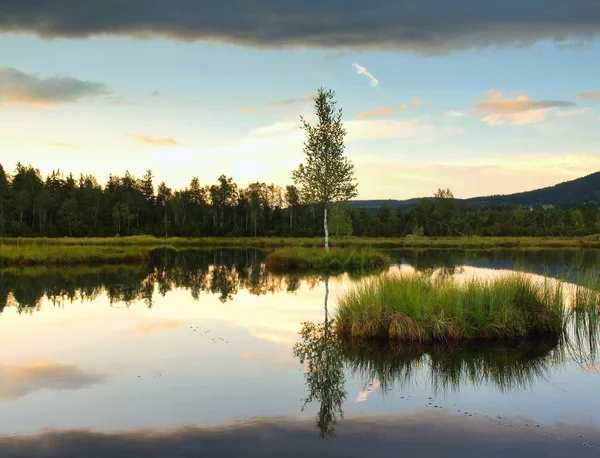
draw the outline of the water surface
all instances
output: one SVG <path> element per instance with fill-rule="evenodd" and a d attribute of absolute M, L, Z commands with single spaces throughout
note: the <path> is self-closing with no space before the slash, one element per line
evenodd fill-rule
<path fill-rule="evenodd" d="M 209 430 L 238 427 L 238 431 L 270 431 L 282 423 L 297 436 L 326 437 L 343 448 L 341 440 L 370 430 L 368 424 L 405 425 L 397 431 L 407 431 L 406 424 L 457 425 L 473 428 L 486 424 L 493 442 L 495 431 L 510 432 L 521 444 L 544 437 L 562 437 L 574 450 L 599 451 L 600 441 L 593 442 L 600 420 L 597 398 L 600 377 L 596 361 L 588 356 L 574 360 L 572 353 L 552 340 L 517 346 L 388 347 L 330 347 L 322 329 L 326 320 L 324 275 L 271 275 L 263 265 L 264 254 L 256 250 L 191 251 L 185 253 L 157 251 L 146 267 L 10 270 L 0 272 L 0 435 L 39 438 L 43 430 L 68 431 L 74 430 L 121 435 L 144 429 L 159 434 L 193 428 L 205 441 Z M 393 251 L 394 269 L 444 269 L 455 275 L 491 277 L 522 267 L 533 275 L 546 273 L 560 279 L 566 267 L 600 267 L 600 257 L 597 251 L 423 251 Z M 328 276 L 328 314 L 334 313 L 338 297 L 361 276 L 342 274 Z M 313 323 L 313 327 L 300 336 L 305 322 Z M 559 424 L 564 430 L 548 433 Z"/>

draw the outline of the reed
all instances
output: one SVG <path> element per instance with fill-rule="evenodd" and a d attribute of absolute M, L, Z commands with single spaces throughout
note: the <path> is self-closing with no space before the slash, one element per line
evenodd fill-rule
<path fill-rule="evenodd" d="M 474 278 L 462 283 L 448 276 L 435 277 L 425 274 L 387 273 L 361 283 L 341 297 L 335 317 L 336 331 L 342 336 L 357 338 L 397 340 L 419 342 L 456 341 L 474 339 L 488 340 L 501 339 L 519 339 L 527 337 L 547 335 L 561 335 L 567 322 L 567 317 L 562 283 L 549 281 L 539 282 L 523 273 L 516 273 L 490 280 Z"/>

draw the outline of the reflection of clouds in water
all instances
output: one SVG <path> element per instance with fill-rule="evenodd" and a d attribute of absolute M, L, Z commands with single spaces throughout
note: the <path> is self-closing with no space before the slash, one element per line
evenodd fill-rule
<path fill-rule="evenodd" d="M 461 283 L 474 279 L 489 281 L 516 274 L 518 271 L 507 269 L 495 269 L 478 267 L 474 267 L 466 265 L 457 265 L 453 266 L 454 272 L 449 276 Z M 528 272 L 522 274 L 543 286 L 545 283 L 549 288 L 554 288 L 560 285 L 562 287 L 564 300 L 569 303 L 573 298 L 577 289 L 582 287 L 576 284 L 555 278 Z M 389 270 L 390 273 L 411 274 L 417 271 L 411 264 L 400 264 L 391 266 Z M 447 273 L 443 268 L 435 268 L 430 270 L 433 277 L 438 277 Z"/>
<path fill-rule="evenodd" d="M 148 322 L 141 323 L 134 328 L 127 331 L 128 334 L 144 335 L 159 331 L 166 331 L 171 330 L 181 325 L 183 323 L 178 320 L 167 319 L 161 318 L 157 319 L 153 318 L 146 321 Z"/>
<path fill-rule="evenodd" d="M 355 401 L 357 403 L 363 402 L 366 401 L 369 395 L 370 394 L 376 391 L 381 388 L 381 384 L 379 380 L 375 379 L 370 385 L 367 389 L 360 392 L 357 397 Z"/>
<path fill-rule="evenodd" d="M 78 367 L 45 360 L 33 360 L 23 365 L 0 365 L 0 399 L 5 400 L 16 399 L 42 389 L 59 390 L 74 390 L 84 388 L 88 386 L 103 382 L 108 378 L 107 374 L 85 372 Z"/>
<path fill-rule="evenodd" d="M 513 428 L 497 426 L 495 421 L 482 421 L 481 416 L 467 417 L 443 411 L 430 412 L 416 411 L 406 415 L 399 414 L 347 419 L 339 424 L 335 440 L 324 441 L 315 433 L 312 421 L 285 417 L 258 417 L 222 425 L 212 428 L 186 427 L 164 429 L 126 430 L 103 432 L 80 428 L 76 430 L 52 430 L 34 434 L 0 437 L 0 456 L 52 458 L 67 456 L 86 456 L 120 458 L 136 456 L 155 458 L 168 456 L 189 457 L 205 456 L 212 457 L 233 456 L 302 458 L 308 456 L 335 458 L 363 457 L 376 449 L 375 456 L 447 456 L 468 458 L 482 456 L 597 456 L 597 445 L 600 441 L 600 433 L 594 423 L 574 426 L 563 422 L 543 423 L 544 435 L 523 426 L 523 417 L 503 417 L 502 424 L 515 423 Z M 538 418 L 526 419 L 531 424 L 542 423 Z M 582 447 L 582 441 L 592 444 L 594 448 Z"/>
<path fill-rule="evenodd" d="M 272 351 L 267 354 L 251 353 L 244 353 L 241 358 L 254 365 L 267 365 L 273 367 L 280 367 L 296 369 L 302 369 L 302 365 L 294 360 L 290 359 L 290 352 L 283 348 L 279 350 Z"/>

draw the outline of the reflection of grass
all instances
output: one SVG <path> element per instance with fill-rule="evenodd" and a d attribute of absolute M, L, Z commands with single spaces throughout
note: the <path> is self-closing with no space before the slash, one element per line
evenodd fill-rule
<path fill-rule="evenodd" d="M 538 283 L 523 274 L 515 274 L 492 280 L 472 279 L 463 283 L 446 276 L 432 277 L 427 274 L 385 274 L 369 281 L 363 282 L 340 299 L 336 317 L 337 331 L 342 335 L 366 338 L 387 339 L 426 342 L 431 341 L 448 341 L 470 339 L 511 339 L 544 334 L 560 335 L 563 327 L 563 293 L 561 283 Z"/>
<path fill-rule="evenodd" d="M 572 358 L 584 368 L 595 368 L 600 344 L 600 274 L 597 270 L 587 272 L 579 272 L 570 276 L 569 281 L 576 285 L 574 291 L 571 292 L 572 296 L 570 307 L 566 310 L 566 317 L 565 334 L 567 347 Z"/>
<path fill-rule="evenodd" d="M 564 356 L 557 338 L 550 338 L 507 345 L 476 343 L 458 343 L 446 345 L 414 344 L 405 345 L 342 341 L 342 354 L 348 368 L 357 376 L 366 381 L 379 380 L 383 393 L 397 385 L 401 388 L 405 388 L 417 378 L 417 374 L 423 367 L 428 374 L 435 391 L 457 390 L 467 382 L 476 386 L 491 385 L 502 391 L 522 390 L 530 388 L 534 382 L 546 379 L 550 369 L 564 361 Z"/>
<path fill-rule="evenodd" d="M 328 270 L 334 271 L 349 270 L 372 269 L 382 269 L 390 265 L 391 260 L 388 256 L 378 251 L 369 248 L 351 249 L 333 248 L 328 252 L 323 248 L 286 247 L 276 249 L 267 255 L 266 262 L 268 268 L 277 271 Z"/>

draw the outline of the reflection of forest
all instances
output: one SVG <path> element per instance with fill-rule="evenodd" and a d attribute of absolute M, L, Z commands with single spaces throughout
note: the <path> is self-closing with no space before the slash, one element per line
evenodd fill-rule
<path fill-rule="evenodd" d="M 529 273 L 549 276 L 562 280 L 572 275 L 574 271 L 581 269 L 600 268 L 600 250 L 510 250 L 502 249 L 480 250 L 442 249 L 424 249 L 422 250 L 395 250 L 389 251 L 394 262 L 400 264 L 409 264 L 421 271 L 432 269 L 442 268 L 452 275 L 458 266 L 467 266 L 479 268 L 511 270 L 518 269 Z"/>
<path fill-rule="evenodd" d="M 172 289 L 187 289 L 195 300 L 204 292 L 218 295 L 220 301 L 224 303 L 232 299 L 241 288 L 255 295 L 284 291 L 293 292 L 299 288 L 301 280 L 308 282 L 311 287 L 320 281 L 317 275 L 294 276 L 272 274 L 265 268 L 263 252 L 255 249 L 241 250 L 228 250 L 208 251 L 200 250 L 181 252 L 170 250 L 157 250 L 153 252 L 149 263 L 145 266 L 108 266 L 100 268 L 88 267 L 65 269 L 36 268 L 23 270 L 12 269 L 0 271 L 0 312 L 7 306 L 15 306 L 21 311 L 38 309 L 44 297 L 57 306 L 69 302 L 94 300 L 98 295 L 106 294 L 111 304 L 122 303 L 128 305 L 135 301 L 143 301 L 152 308 L 154 292 L 164 295 Z"/>
<path fill-rule="evenodd" d="M 321 281 L 321 276 L 316 274 L 294 275 L 275 274 L 268 271 L 264 264 L 265 253 L 256 249 L 233 249 L 177 251 L 160 249 L 153 251 L 149 263 L 143 266 L 122 266 L 88 267 L 64 269 L 46 268 L 8 269 L 0 271 L 0 312 L 8 305 L 17 306 L 19 311 L 36 309 L 45 296 L 56 305 L 69 302 L 92 300 L 99 295 L 106 294 L 111 302 L 128 304 L 142 300 L 151 308 L 155 291 L 163 295 L 175 288 L 187 289 L 196 300 L 202 292 L 218 295 L 220 302 L 226 302 L 232 299 L 241 288 L 255 295 L 285 291 L 293 292 L 299 288 L 301 280 L 308 281 L 312 288 Z M 429 250 L 395 250 L 390 252 L 395 262 L 414 265 L 418 270 L 442 268 L 451 273 L 460 265 L 500 269 L 520 268 L 533 273 L 546 274 L 560 278 L 567 269 L 600 266 L 600 250 L 554 250 L 550 251 L 496 250 L 479 251 L 463 250 Z"/>

